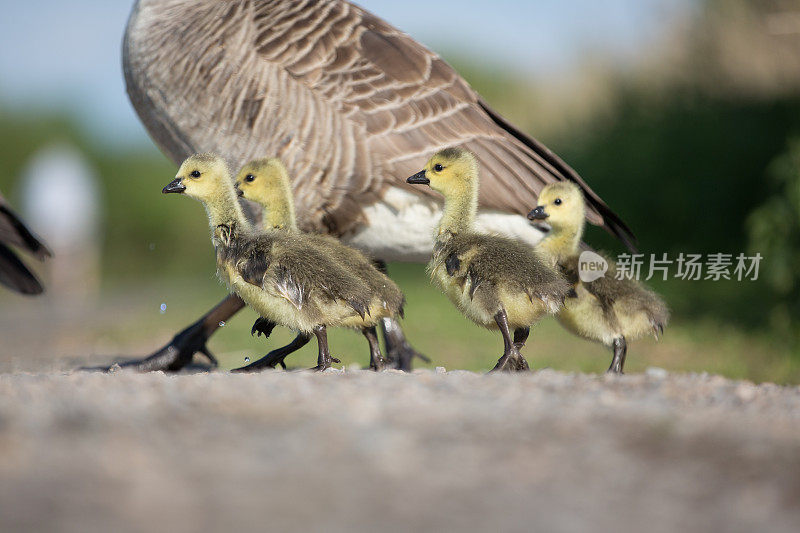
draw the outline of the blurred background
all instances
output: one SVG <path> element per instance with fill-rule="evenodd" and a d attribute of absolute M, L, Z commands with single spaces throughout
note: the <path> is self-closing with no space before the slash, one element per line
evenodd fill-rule
<path fill-rule="evenodd" d="M 490 3 L 366 0 L 359 3 L 445 56 L 501 114 L 563 156 L 634 230 L 645 254 L 716 253 L 763 254 L 758 281 L 651 281 L 673 309 L 673 321 L 660 344 L 647 339 L 631 344 L 626 368 L 632 373 L 654 365 L 677 371 L 704 371 L 759 381 L 800 383 L 800 2 L 796 0 L 541 0 L 534 2 L 500 0 Z M 216 280 L 204 213 L 197 204 L 161 196 L 160 188 L 174 176 L 175 166 L 152 144 L 128 102 L 121 72 L 120 45 L 131 2 L 39 0 L 5 5 L 0 30 L 0 189 L 54 250 L 57 258 L 39 269 L 49 289 L 44 297 L 31 299 L 0 291 L 0 371 L 56 370 L 150 353 L 224 296 L 225 290 Z M 496 334 L 474 328 L 429 284 L 422 265 L 392 264 L 389 272 L 406 291 L 408 302 L 405 324 L 410 340 L 442 367 L 490 369 L 502 350 Z M 604 348 L 569 336 L 551 319 L 535 327 L 526 354 L 534 367 L 603 372 L 611 357 Z M 269 342 L 248 335 L 255 314 L 246 310 L 225 326 L 209 343 L 225 368 L 238 366 L 291 338 L 290 332 L 277 332 Z M 367 363 L 363 340 L 352 332 L 334 332 L 331 341 L 334 354 L 347 362 Z M 591 228 L 585 240 L 615 256 L 624 250 L 601 230 Z M 311 344 L 292 363 L 311 366 L 317 353 Z"/>

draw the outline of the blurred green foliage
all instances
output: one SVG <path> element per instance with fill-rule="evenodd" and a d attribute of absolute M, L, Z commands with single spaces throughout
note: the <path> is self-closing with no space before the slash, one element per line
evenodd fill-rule
<path fill-rule="evenodd" d="M 54 143 L 66 142 L 81 150 L 98 176 L 103 215 L 102 242 L 102 269 L 105 283 L 132 282 L 182 275 L 192 278 L 207 277 L 210 270 L 213 274 L 213 252 L 208 245 L 208 234 L 202 231 L 206 223 L 203 211 L 191 202 L 178 201 L 160 194 L 161 188 L 173 178 L 176 168 L 154 147 L 141 146 L 130 150 L 108 149 L 77 126 L 77 121 L 65 116 L 35 115 L 0 112 L 0 189 L 13 199 L 26 165 L 37 150 Z"/>
<path fill-rule="evenodd" d="M 770 259 L 764 264 L 763 274 L 774 298 L 770 313 L 771 325 L 775 330 L 791 339 L 795 345 L 800 344 L 800 139 L 795 138 L 790 141 L 786 151 L 772 162 L 769 168 L 770 184 L 774 193 L 750 214 L 747 221 L 751 249 L 760 252 Z"/>

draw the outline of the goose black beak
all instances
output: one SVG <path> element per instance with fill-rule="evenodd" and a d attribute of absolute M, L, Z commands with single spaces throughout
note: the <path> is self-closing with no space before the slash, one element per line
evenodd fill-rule
<path fill-rule="evenodd" d="M 241 190 L 239 186 L 238 183 L 234 185 L 234 188 L 236 192 L 237 197 L 243 197 L 244 194 L 242 188 Z"/>
<path fill-rule="evenodd" d="M 182 178 L 176 178 L 168 184 L 162 189 L 162 194 L 175 193 L 182 193 L 186 190 L 186 186 L 182 182 Z"/>
<path fill-rule="evenodd" d="M 532 210 L 528 213 L 527 218 L 532 221 L 539 220 L 546 220 L 549 216 L 544 210 L 544 206 L 538 206 Z"/>
<path fill-rule="evenodd" d="M 426 172 L 427 171 L 423 170 L 406 179 L 408 184 L 430 184 L 430 180 L 426 176 Z"/>

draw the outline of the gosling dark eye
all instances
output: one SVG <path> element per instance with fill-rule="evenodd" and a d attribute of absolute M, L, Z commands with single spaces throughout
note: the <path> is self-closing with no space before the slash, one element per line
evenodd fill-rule
<path fill-rule="evenodd" d="M 556 205 L 560 205 L 562 204 L 562 200 L 560 198 L 556 198 L 554 201 L 555 206 Z"/>
<path fill-rule="evenodd" d="M 435 164 L 434 167 L 433 167 L 436 172 L 440 172 L 442 171 L 444 167 L 440 164 Z"/>
<path fill-rule="evenodd" d="M 192 177 L 194 178 L 198 178 L 202 175 L 201 174 L 198 170 L 195 170 L 190 173 L 191 178 Z"/>
<path fill-rule="evenodd" d="M 255 178 L 255 176 L 251 174 L 249 174 L 245 177 L 245 181 L 248 182 L 253 182 Z"/>

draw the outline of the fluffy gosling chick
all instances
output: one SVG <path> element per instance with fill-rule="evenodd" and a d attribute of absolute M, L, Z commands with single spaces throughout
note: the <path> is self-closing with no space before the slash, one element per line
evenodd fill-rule
<path fill-rule="evenodd" d="M 212 154 L 199 154 L 190 157 L 182 164 L 174 180 L 162 189 L 164 193 L 179 193 L 199 200 L 206 208 L 215 249 L 218 275 L 231 291 L 236 293 L 262 317 L 299 332 L 309 339 L 312 333 L 317 337 L 319 350 L 317 370 L 324 370 L 337 360 L 331 357 L 327 341 L 327 327 L 367 327 L 374 324 L 366 313 L 371 303 L 370 289 L 342 264 L 302 239 L 281 231 L 256 233 L 249 227 L 243 214 L 226 164 L 220 157 Z"/>
<path fill-rule="evenodd" d="M 534 250 L 524 244 L 501 236 L 481 234 L 474 231 L 473 225 L 477 209 L 478 185 L 478 162 L 472 153 L 459 148 L 448 148 L 434 155 L 422 171 L 406 179 L 409 184 L 425 184 L 444 195 L 444 209 L 435 240 L 434 252 L 428 267 L 431 278 L 463 314 L 479 325 L 490 329 L 499 328 L 504 340 L 504 352 L 493 370 L 528 370 L 528 364 L 519 351 L 526 341 L 530 327 L 544 316 L 558 311 L 569 289 L 567 282 L 553 269 L 546 265 Z"/>
<path fill-rule="evenodd" d="M 238 173 L 235 186 L 240 196 L 257 203 L 263 207 L 263 226 L 265 231 L 280 230 L 300 235 L 296 222 L 294 204 L 288 172 L 280 160 L 272 157 L 249 162 Z M 405 299 L 398 286 L 384 274 L 378 271 L 369 260 L 359 251 L 344 245 L 330 236 L 313 234 L 302 234 L 305 239 L 340 263 L 348 265 L 351 272 L 367 285 L 372 296 L 367 313 L 376 324 L 384 317 L 402 316 Z M 381 370 L 385 365 L 378 341 L 376 327 L 372 325 L 361 329 L 370 347 L 370 369 Z M 281 363 L 288 354 L 286 350 L 294 346 L 290 345 L 284 349 L 280 349 L 249 365 L 243 369 L 254 369 L 274 366 Z M 253 330 L 260 330 L 262 325 L 257 321 Z"/>
<path fill-rule="evenodd" d="M 665 303 L 654 293 L 633 279 L 616 279 L 615 264 L 606 258 L 609 268 L 603 277 L 590 282 L 583 282 L 579 276 L 580 244 L 584 227 L 585 206 L 583 195 L 578 187 L 566 181 L 548 185 L 540 193 L 537 207 L 528 214 L 528 218 L 547 235 L 537 247 L 552 264 L 561 270 L 573 288 L 562 309 L 557 315 L 557 320 L 568 330 L 581 337 L 601 343 L 613 349 L 613 357 L 608 372 L 622 374 L 627 350 L 627 341 L 652 331 L 657 340 L 667 323 L 669 314 Z"/>

